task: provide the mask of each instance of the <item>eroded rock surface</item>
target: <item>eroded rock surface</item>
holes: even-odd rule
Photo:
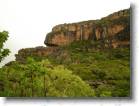
[[[126,9],[112,14],[99,20],[93,20],[75,23],[67,24],[63,24],[57,25],[54,27],[53,27],[51,32],[47,34],[46,38],[44,43],[48,46],[46,47],[42,47],[28,48],[22,49],[17,52],[19,53],[15,55],[17,61],[23,62],[27,59],[25,58],[29,57],[29,56],[37,58],[37,59],[49,56],[51,55],[58,58],[60,56],[64,58],[70,57],[68,53],[66,51],[62,50],[61,51],[61,46],[65,46],[70,44],[73,42],[82,41],[86,41],[88,42],[93,41],[94,43],[95,45],[90,45],[89,48],[85,47],[84,49],[88,51],[93,48],[97,49],[104,48],[102,49],[109,48],[128,47],[130,47],[130,9]],[[81,48],[75,48],[78,49],[82,52]],[[70,61],[70,58],[68,58],[68,61]],[[96,42],[97,42],[96,45],[95,42]]]
[[[127,46],[129,45],[130,33],[130,9],[126,9],[112,14],[99,20],[93,20],[81,22],[68,24],[63,24],[57,25],[54,27],[53,27],[51,32],[46,35],[46,38],[44,42],[47,46],[61,46],[70,44],[72,42],[82,40],[92,40],[96,41],[101,40],[105,40],[104,44],[107,46],[109,42],[109,46],[110,45],[114,48],[121,46]],[[127,39],[124,39],[125,38]]]

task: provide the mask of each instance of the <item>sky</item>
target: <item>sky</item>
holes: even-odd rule
[[[45,46],[44,43],[45,37],[47,33],[51,31],[52,27],[58,24],[69,23],[77,22],[81,21],[99,19],[112,13],[120,10],[129,8],[131,3],[127,1],[129,0],[0,0],[0,31],[1,31],[5,30],[9,32],[9,36],[8,40],[5,44],[5,47],[10,49],[11,51],[10,55],[6,57],[2,63],[0,63],[0,67],[1,66],[6,63],[15,59],[14,55],[18,52],[19,49],[31,47],[41,46]]]

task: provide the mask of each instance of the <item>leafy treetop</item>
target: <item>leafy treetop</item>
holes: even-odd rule
[[[0,63],[2,61],[4,57],[5,57],[10,53],[9,49],[5,49],[4,47],[4,43],[5,43],[8,37],[8,32],[6,31],[2,31],[4,32],[0,32]]]

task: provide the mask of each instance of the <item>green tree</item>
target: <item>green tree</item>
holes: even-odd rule
[[[62,65],[54,66],[47,60],[42,60],[44,61],[38,62],[34,61],[32,58],[28,58],[27,63],[28,64],[21,64],[17,62],[16,62],[10,66],[4,66],[0,71],[0,76],[2,75],[4,83],[3,89],[1,89],[0,94],[0,96],[13,96],[32,97],[90,97],[95,96],[94,90],[85,82],[78,76],[73,74],[70,70],[67,69],[63,66]]]
[[[1,62],[3,58],[7,56],[10,52],[9,49],[5,49],[4,47],[4,43],[5,43],[8,37],[8,32],[6,31],[2,31],[4,32],[0,32],[0,62]]]
[[[95,96],[94,91],[88,84],[83,81],[80,77],[73,74],[72,73],[71,71],[67,69],[62,66],[57,66],[52,69],[53,70],[48,70],[47,75],[46,82],[47,80],[47,85],[46,85],[48,90],[47,92],[47,96],[50,97],[90,97]]]

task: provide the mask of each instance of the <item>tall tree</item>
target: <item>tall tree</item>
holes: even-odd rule
[[[10,52],[9,49],[5,49],[4,46],[4,44],[8,38],[8,32],[6,31],[2,31],[4,32],[0,32],[0,63],[3,59],[3,58],[7,56],[7,54],[8,56]]]

